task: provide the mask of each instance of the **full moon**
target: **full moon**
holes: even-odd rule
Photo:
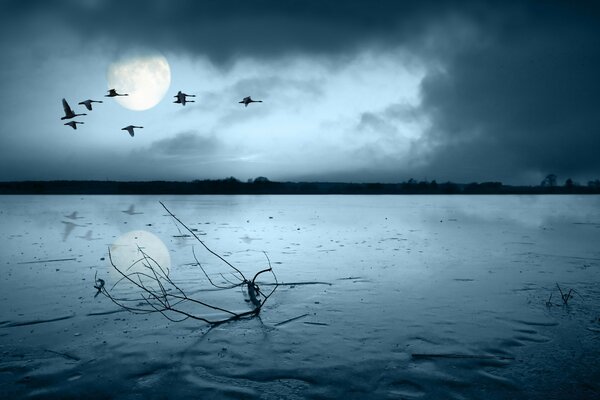
[[[149,56],[144,56],[134,57],[118,61],[109,65],[107,72],[107,78],[109,89],[115,88],[117,92],[122,94],[126,93],[129,96],[115,97],[116,101],[126,108],[133,110],[140,111],[149,109],[155,106],[162,100],[170,86],[171,80],[171,76],[170,67],[166,58],[160,55],[153,55]]]

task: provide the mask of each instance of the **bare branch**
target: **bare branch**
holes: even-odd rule
[[[180,322],[188,319],[192,319],[204,322],[213,326],[236,320],[258,316],[262,307],[277,288],[279,284],[270,262],[268,255],[264,253],[269,267],[256,272],[252,280],[248,280],[240,270],[211,249],[189,228],[180,220],[161,202],[162,207],[209,252],[223,262],[231,272],[226,272],[236,278],[240,283],[233,283],[220,272],[219,274],[230,286],[220,285],[213,281],[199,260],[193,247],[192,252],[194,259],[211,286],[221,290],[241,289],[245,288],[252,304],[252,309],[245,311],[235,311],[191,297],[171,279],[169,269],[161,265],[140,247],[136,248],[141,256],[126,267],[116,264],[109,247],[108,256],[111,266],[120,276],[108,291],[103,280],[94,276],[94,286],[97,290],[96,295],[102,294],[119,307],[134,314],[143,314],[160,313],[171,322]],[[264,294],[256,282],[261,275],[268,272],[272,273],[275,283],[265,283],[274,287],[268,294]],[[227,316],[220,319],[211,319],[202,315],[208,310],[217,311]],[[114,296],[111,292],[116,291],[128,293],[132,290],[139,291],[138,295],[121,294]]]

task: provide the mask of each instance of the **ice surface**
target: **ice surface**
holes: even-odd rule
[[[264,398],[447,398],[451,399],[560,398],[592,398],[600,394],[600,286],[600,196],[548,196],[0,196],[0,398]],[[213,328],[191,320],[173,324],[159,315],[134,315],[121,311],[104,296],[94,297],[94,273],[111,284],[117,278],[107,261],[108,248],[124,233],[143,229],[160,238],[169,250],[172,277],[194,295],[203,296],[207,281],[193,263],[191,248],[195,243],[166,215],[160,199],[210,246],[246,273],[264,268],[266,251],[282,284],[256,319],[233,322]],[[562,306],[556,285],[577,291],[567,307]],[[232,307],[243,306],[242,292],[231,292],[222,300]],[[199,256],[213,274],[223,266],[205,253]],[[553,306],[545,306],[551,293]]]

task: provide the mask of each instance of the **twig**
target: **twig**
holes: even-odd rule
[[[275,324],[274,326],[280,326],[296,320],[300,319],[309,315],[309,313],[305,313],[305,314],[295,317],[291,318]]]

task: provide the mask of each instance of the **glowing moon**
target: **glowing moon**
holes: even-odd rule
[[[134,230],[121,235],[110,247],[111,257],[113,262],[121,271],[125,272],[130,266],[143,257],[137,246],[150,257],[156,261],[165,271],[171,266],[171,262],[169,252],[164,243],[156,236],[148,231],[140,230]],[[142,263],[138,263],[135,267],[131,268],[128,272],[147,272]],[[157,267],[153,263],[152,267]]]
[[[113,63],[108,67],[107,74],[107,78],[109,89],[115,88],[118,93],[128,93],[127,97],[115,97],[116,101],[123,106],[128,109],[140,111],[149,109],[157,105],[163,98],[170,87],[171,79],[170,67],[167,60],[163,56],[157,55],[152,55],[148,56],[141,56],[130,58]]]

